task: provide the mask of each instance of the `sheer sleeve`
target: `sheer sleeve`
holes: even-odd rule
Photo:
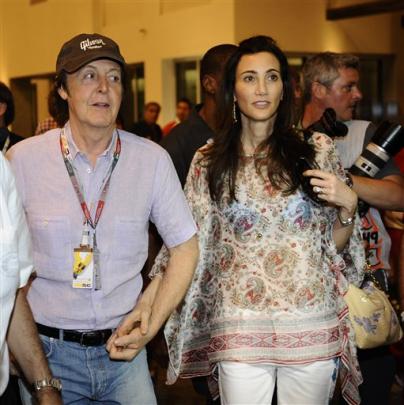
[[[323,269],[327,275],[335,280],[335,284],[337,303],[337,308],[342,345],[340,368],[341,391],[343,396],[348,403],[355,405],[360,403],[359,391],[358,386],[363,382],[356,353],[355,335],[348,316],[348,309],[343,297],[349,283],[359,286],[362,282],[366,265],[365,252],[361,235],[360,220],[359,216],[356,212],[354,227],[350,238],[342,252],[338,253],[332,237],[333,226],[337,216],[337,208],[324,206],[323,210],[324,218],[324,236],[322,240],[322,248],[324,252]],[[333,141],[323,134],[315,133],[312,138],[317,150],[316,159],[321,169],[333,173],[343,181],[346,177],[343,168],[335,149]],[[345,277],[339,277],[341,271]]]
[[[330,206],[324,206],[323,210],[325,229],[322,244],[326,257],[332,267],[337,266],[344,274],[347,281],[358,286],[362,283],[366,263],[365,258],[365,253],[361,234],[360,219],[358,213],[355,214],[355,222],[351,237],[342,251],[338,253],[332,236],[334,224],[337,218],[337,208]],[[318,164],[322,170],[334,173],[341,181],[346,181],[346,175],[341,162],[336,151],[333,141],[324,134],[316,133],[311,137],[316,149],[316,159]]]
[[[184,190],[186,198],[190,207],[194,220],[196,223],[198,231],[197,232],[199,241],[201,242],[201,237],[200,233],[201,227],[207,228],[210,208],[209,195],[206,170],[201,162],[202,157],[202,153],[198,151],[194,157],[189,170]],[[167,248],[164,244],[155,260],[155,262],[149,275],[152,279],[156,274],[163,273],[166,269],[169,258],[169,253]]]

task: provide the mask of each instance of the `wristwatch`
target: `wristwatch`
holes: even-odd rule
[[[36,380],[33,384],[33,390],[34,392],[38,392],[45,388],[52,388],[58,391],[62,391],[62,387],[61,380],[56,378],[55,378],[51,377],[53,378],[47,378],[40,380]]]
[[[340,222],[343,227],[349,226],[353,224],[354,222],[355,217],[353,216],[346,218],[348,219],[343,219],[341,215],[340,210],[338,210],[337,215]]]

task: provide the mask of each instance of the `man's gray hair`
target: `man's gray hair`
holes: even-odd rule
[[[303,66],[301,72],[301,85],[303,92],[303,99],[305,104],[311,101],[311,91],[313,82],[318,82],[327,87],[331,86],[338,77],[339,75],[338,69],[345,68],[351,68],[359,70],[359,59],[356,55],[349,54],[328,52],[324,52],[313,56],[306,61]]]

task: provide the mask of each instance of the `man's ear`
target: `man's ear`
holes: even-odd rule
[[[311,91],[312,93],[312,97],[316,98],[321,100],[322,99],[326,96],[327,90],[326,86],[316,81],[312,83]]]
[[[209,75],[205,75],[202,80],[202,85],[206,93],[210,94],[211,95],[215,95],[217,91],[218,87],[217,81],[216,80],[213,76]]]
[[[57,91],[58,91],[58,93],[62,99],[66,101],[68,97],[68,93],[67,92],[62,85],[61,87],[59,87]]]

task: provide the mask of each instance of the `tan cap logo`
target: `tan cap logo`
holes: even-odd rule
[[[101,39],[97,39],[91,40],[87,38],[86,40],[80,42],[80,48],[85,51],[88,49],[97,49],[102,47],[102,46],[106,45],[104,41]]]

